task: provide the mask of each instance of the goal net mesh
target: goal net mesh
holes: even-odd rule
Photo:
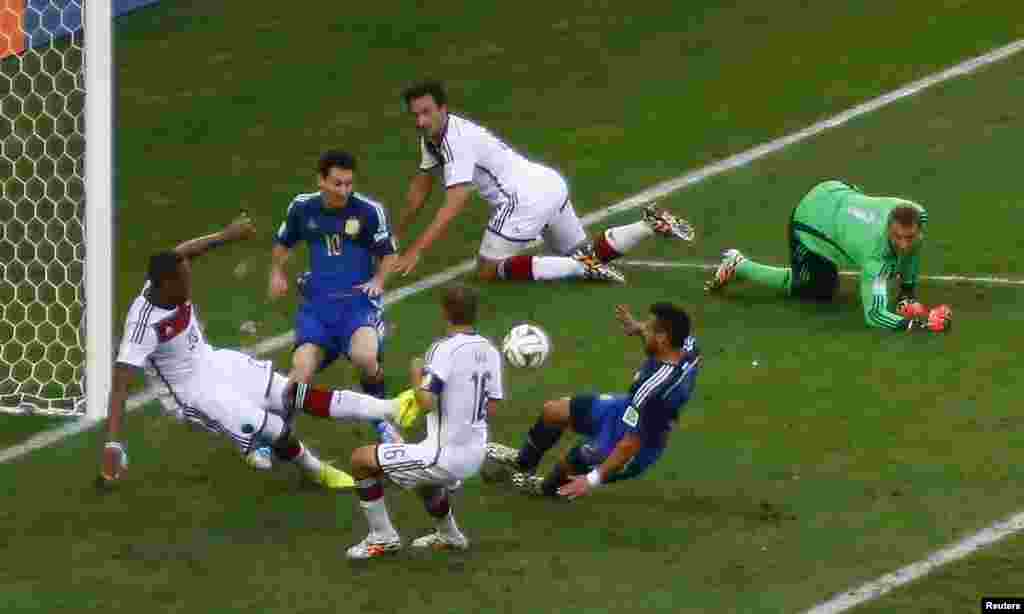
[[[0,247],[0,412],[72,415],[84,412],[84,242],[85,84],[83,68],[84,37],[81,26],[82,2],[64,0],[51,2],[0,0]]]

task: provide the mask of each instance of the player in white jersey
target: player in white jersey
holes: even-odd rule
[[[395,268],[406,275],[415,268],[422,253],[443,236],[450,224],[466,205],[474,187],[493,211],[482,239],[477,260],[477,275],[483,280],[547,280],[576,277],[624,282],[624,276],[608,263],[655,234],[691,242],[695,233],[689,223],[649,204],[639,222],[610,228],[590,242],[572,204],[566,180],[554,170],[523,157],[483,127],[448,110],[446,91],[440,82],[426,82],[407,89],[402,95],[420,133],[421,171],[411,180],[407,206],[398,221],[398,234],[402,234],[426,202],[433,187],[435,172],[441,175],[446,190],[445,203],[423,233],[405,249]],[[554,256],[533,256],[520,254],[530,242],[542,238]]]
[[[365,559],[395,552],[401,548],[402,542],[389,517],[383,496],[383,477],[405,489],[415,489],[423,499],[427,512],[436,520],[436,531],[412,541],[411,547],[465,550],[469,543],[456,524],[451,507],[450,492],[464,480],[477,474],[485,458],[488,435],[488,417],[496,411],[498,403],[504,397],[500,353],[491,342],[474,330],[477,308],[477,295],[470,287],[452,284],[441,292],[441,307],[447,326],[447,335],[433,344],[422,361],[413,360],[412,375],[419,405],[427,411],[427,438],[416,444],[383,444],[360,447],[352,453],[352,471],[360,504],[369,524],[369,536],[346,551],[349,559]]]
[[[166,410],[179,419],[226,436],[246,455],[263,443],[269,445],[279,459],[295,463],[315,482],[329,488],[350,488],[355,486],[351,476],[321,461],[296,438],[282,416],[289,379],[275,372],[270,361],[257,360],[237,351],[215,348],[208,344],[191,297],[191,261],[214,247],[251,237],[256,230],[245,214],[220,232],[187,241],[170,250],[151,256],[147,283],[129,310],[119,353],[115,363],[107,429],[108,439],[104,449],[102,471],[104,483],[120,478],[127,461],[125,446],[120,441],[121,425],[129,384],[142,371],[150,382],[165,389],[161,399]]]

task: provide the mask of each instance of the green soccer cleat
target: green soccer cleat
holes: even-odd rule
[[[337,490],[351,489],[355,488],[355,482],[352,476],[345,472],[323,461],[318,475],[312,480],[316,483],[328,489]]]

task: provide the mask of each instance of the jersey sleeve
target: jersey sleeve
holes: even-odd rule
[[[861,276],[860,290],[866,322],[870,327],[894,330],[906,330],[910,321],[888,310],[888,284],[887,265],[882,261],[874,259],[865,263]]]
[[[369,226],[368,230],[370,242],[370,250],[375,256],[382,257],[395,253],[397,251],[395,241],[388,223],[387,216],[383,206],[377,203],[371,203],[373,211],[369,217]]]
[[[495,356],[494,365],[493,378],[489,383],[487,393],[489,398],[493,400],[502,400],[505,398],[504,394],[503,377],[503,365],[501,355],[497,349],[492,347],[492,350]]]
[[[442,146],[448,157],[443,169],[445,184],[447,189],[455,186],[472,182],[478,158],[471,139],[465,136],[450,136],[445,137],[442,142]]]
[[[156,349],[158,342],[157,334],[150,321],[150,310],[148,305],[137,311],[133,309],[126,321],[116,362],[126,364],[140,368],[144,368],[149,357]]]
[[[302,208],[298,200],[293,200],[287,210],[286,217],[279,227],[274,238],[274,242],[290,249],[301,239],[302,222],[301,217]]]
[[[428,351],[423,369],[424,376],[421,382],[421,389],[437,394],[441,393],[450,376],[451,370],[451,365],[450,356],[446,349],[438,342]]]
[[[420,138],[421,161],[419,169],[424,172],[428,172],[434,170],[441,164],[441,160],[428,148],[425,136]]]

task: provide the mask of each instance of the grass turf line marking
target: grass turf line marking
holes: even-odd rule
[[[998,62],[1024,50],[1024,38],[933,74],[853,107],[798,131],[752,148],[678,177],[655,185],[620,202],[586,215],[582,219],[584,225],[588,226],[614,215],[636,208],[712,177],[746,165],[756,160],[834,128],[940,83],[971,73],[985,66]],[[34,435],[24,442],[0,451],[0,463],[8,462],[98,425],[102,420],[82,418],[63,426]],[[385,296],[384,304],[388,305],[451,280],[473,269],[474,261],[467,260],[451,268],[389,293]],[[284,347],[293,340],[294,331],[289,331],[242,349],[243,352],[260,355]],[[158,391],[150,389],[129,397],[126,403],[125,411],[131,411],[157,398]]]
[[[969,283],[999,285],[1011,285],[1024,286],[1024,279],[1016,279],[997,277],[976,277],[952,275],[920,275],[919,279],[923,280],[962,283]],[[656,269],[679,268],[705,270],[713,270],[717,268],[718,264],[710,264],[687,262],[678,262],[651,260],[620,260],[617,265]],[[841,271],[840,275],[847,277],[857,277],[861,274],[856,271]]]

